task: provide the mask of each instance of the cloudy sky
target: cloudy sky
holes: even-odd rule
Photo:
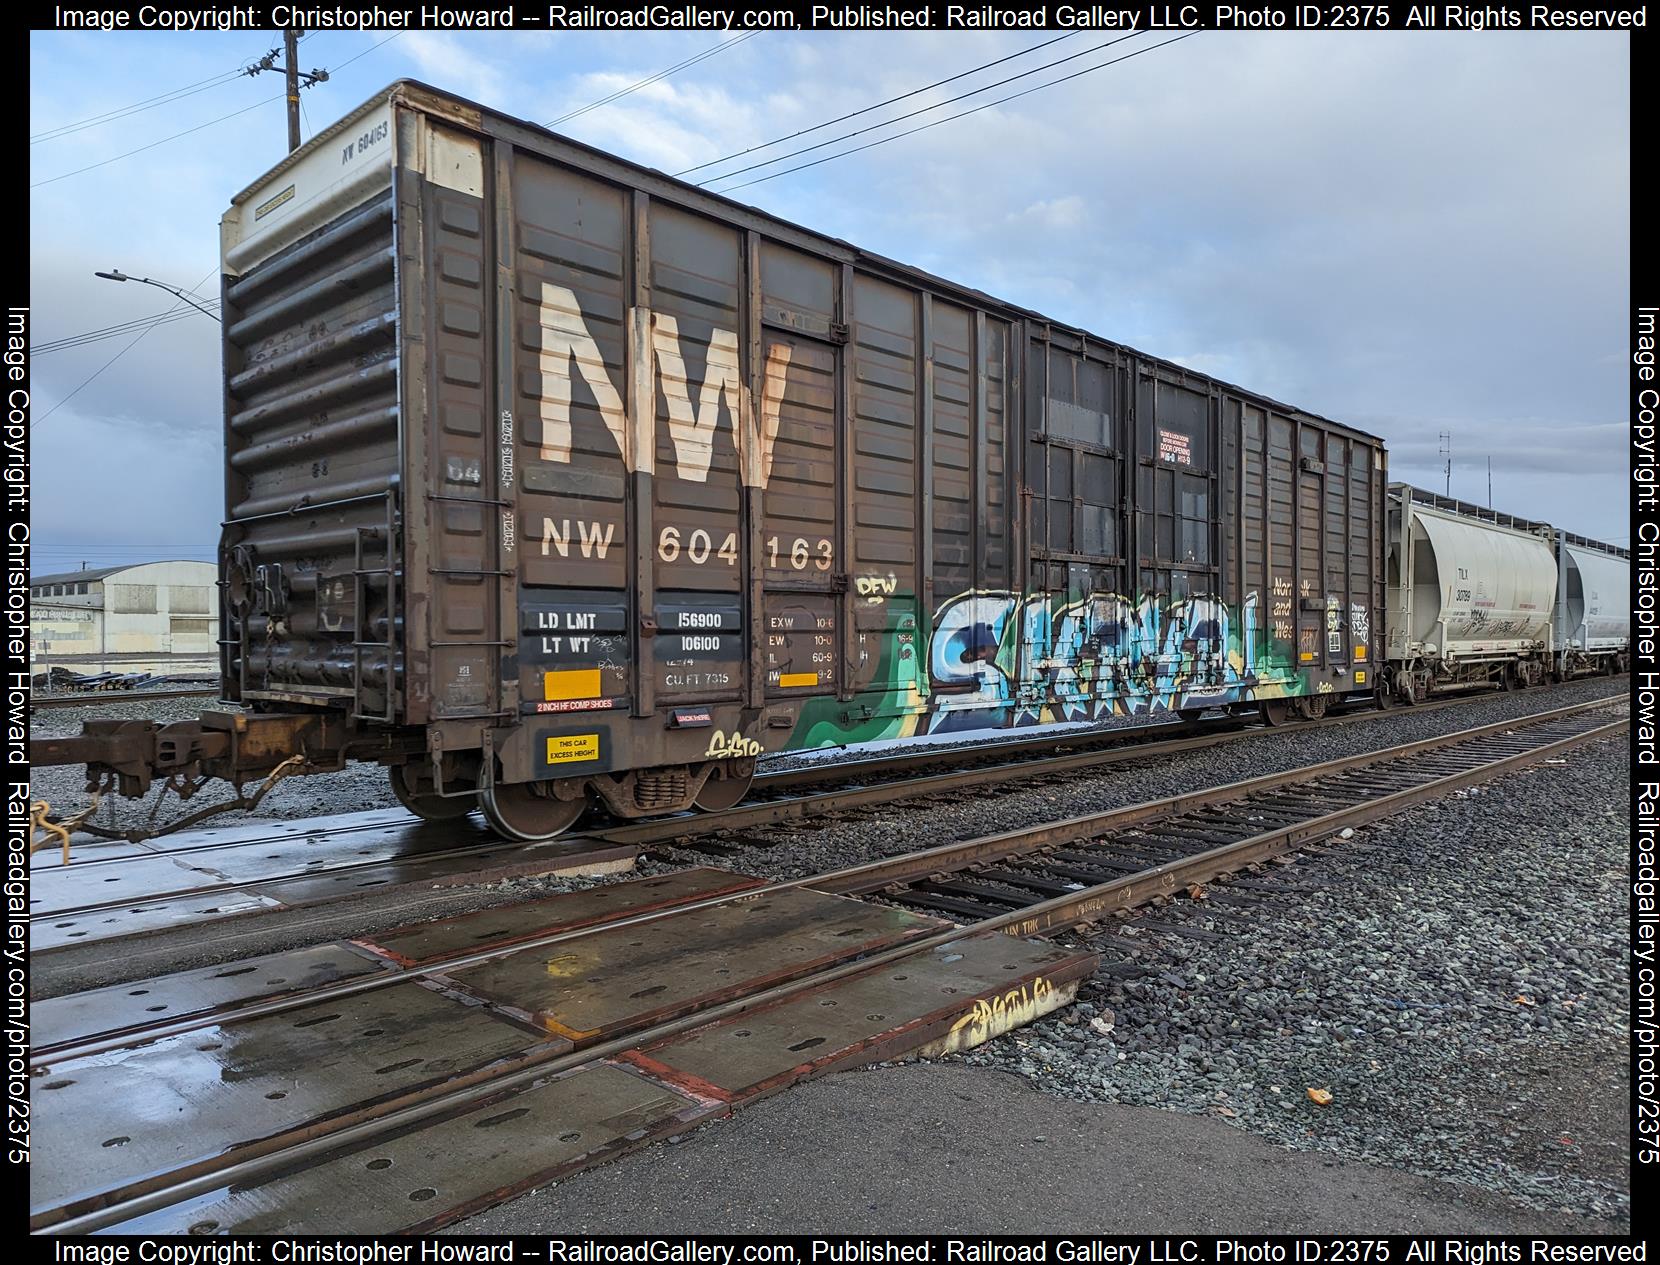
[[[1628,538],[1623,441],[1629,257],[1629,68],[1627,35],[1501,33],[1203,34],[961,120],[734,193],[766,210],[1387,437],[1394,477],[1441,488],[1440,432],[1452,433],[1454,495],[1484,500],[1489,455],[1496,505],[1624,544]],[[31,289],[37,345],[165,312],[175,301],[156,289],[93,279],[114,268],[216,295],[217,219],[233,195],[284,154],[285,124],[277,76],[233,77],[270,47],[269,35],[35,32],[31,44]],[[220,507],[218,327],[196,315],[34,358],[36,572],[166,556],[212,558]],[[760,34],[560,126],[572,136],[672,173],[750,147],[1041,43],[1056,34]],[[307,137],[393,79],[413,76],[533,121],[552,121],[731,38],[714,34],[399,34],[318,32],[301,43],[302,65],[331,69],[331,81],[304,93]],[[1108,33],[1084,33],[873,115],[698,173],[699,177],[788,152],[1105,42]],[[1136,42],[712,187],[721,189],[925,122],[1135,49]],[[62,130],[176,90],[189,94],[72,131]]]

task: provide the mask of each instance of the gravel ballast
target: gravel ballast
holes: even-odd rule
[[[693,847],[656,849],[640,866],[643,873],[690,864],[719,864],[774,878],[802,877],[866,861],[1068,817],[1106,811],[1203,788],[1299,768],[1337,758],[1624,693],[1626,683],[1588,679],[1549,690],[1475,696],[1462,705],[1425,712],[1402,709],[1335,726],[1262,730],[1208,749],[1070,773],[1051,780],[1014,781],[979,790],[970,789],[839,817],[779,823],[719,836],[721,845],[739,847],[739,853],[710,855]]]
[[[1629,753],[1623,737],[1591,743],[1560,758],[1427,803],[1273,875],[1287,890],[1250,907],[1181,898],[1136,920],[1133,936],[1105,923],[1083,941],[1103,952],[1103,969],[1081,991],[1079,1005],[963,1056],[969,1065],[1023,1073],[1042,1091],[1081,1101],[1134,1104],[1205,1115],[1288,1146],[1383,1164],[1501,1194],[1542,1210],[1623,1221],[1630,1212],[1624,973],[1621,952],[1628,842]],[[1330,1105],[1318,1106],[1309,1089],[1329,1091]]]

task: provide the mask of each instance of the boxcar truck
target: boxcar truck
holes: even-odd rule
[[[1381,644],[1385,453],[1380,440],[877,256],[419,84],[399,82],[317,136],[236,197],[222,224],[225,481],[220,644],[224,696],[243,707],[168,726],[130,724],[36,746],[37,756],[87,761],[92,780],[132,795],[164,775],[184,794],[206,779],[337,768],[348,758],[380,761],[401,801],[432,819],[481,808],[500,832],[530,840],[558,834],[593,804],[623,817],[729,805],[743,796],[763,751],[1052,722],[1248,709],[1277,722],[1371,695]]]

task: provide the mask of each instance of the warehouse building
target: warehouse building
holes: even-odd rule
[[[216,650],[218,607],[217,573],[214,564],[192,561],[162,561],[31,577],[31,656],[35,661],[72,662],[92,657],[158,655],[212,655]]]

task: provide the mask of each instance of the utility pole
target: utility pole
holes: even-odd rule
[[[290,154],[301,145],[300,89],[329,79],[328,71],[315,68],[308,73],[298,70],[297,48],[301,35],[301,28],[284,29],[282,54],[286,84],[285,88],[288,131],[288,150]],[[245,72],[251,77],[275,68],[280,50],[273,49]]]
[[[1487,456],[1487,504],[1489,508],[1493,508],[1492,479],[1492,470],[1491,455]]]
[[[298,32],[295,28],[284,29],[283,37],[284,43],[289,153],[295,151],[301,144],[299,87],[299,76],[296,58],[297,54]]]
[[[1450,500],[1450,484],[1452,465],[1452,451],[1451,446],[1452,436],[1450,432],[1442,431],[1440,435],[1440,454],[1444,462],[1445,484],[1445,494]]]

